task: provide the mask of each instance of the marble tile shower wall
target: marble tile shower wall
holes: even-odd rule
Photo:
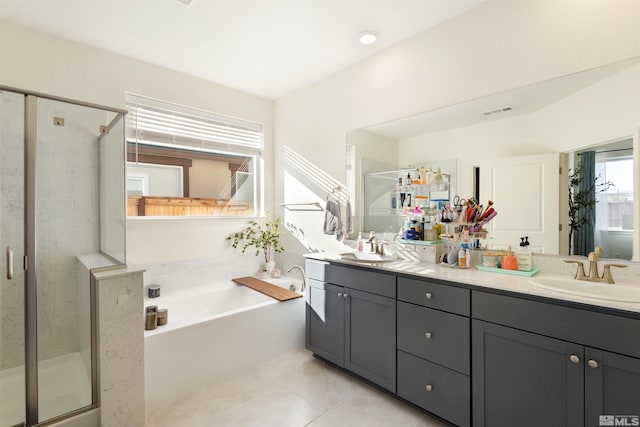
[[[89,301],[78,301],[78,286],[89,286],[89,282],[77,283],[77,255],[99,253],[99,172],[97,138],[100,134],[100,128],[107,120],[106,113],[99,110],[40,99],[38,103],[38,167],[36,181],[37,189],[38,283],[38,323],[39,357],[44,359],[80,350],[79,322],[89,322],[87,318],[79,319],[79,305],[89,304]],[[66,121],[63,127],[53,125],[53,117],[63,117]]]
[[[0,96],[0,163],[0,235],[3,250],[7,245],[11,245],[15,254],[24,253],[23,223],[24,219],[23,209],[24,203],[23,181],[24,177],[23,169],[24,157],[23,143],[24,139],[24,100],[22,96],[4,92]],[[14,271],[14,278],[9,281],[4,273],[0,278],[0,342],[2,349],[0,353],[0,370],[11,368],[23,364],[24,354],[24,318],[23,314],[24,300],[24,272],[19,269]]]
[[[160,284],[162,293],[172,292],[215,283],[225,283],[234,278],[254,275],[260,270],[263,264],[263,258],[247,254],[237,254],[185,260],[145,265],[144,285]]]

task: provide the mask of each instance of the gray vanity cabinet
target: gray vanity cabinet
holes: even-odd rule
[[[307,304],[307,348],[322,357],[382,387],[396,393],[396,276],[345,267],[331,265],[326,267],[326,282],[324,291],[325,305],[324,320]],[[309,297],[314,298],[313,292]]]
[[[391,391],[401,398],[457,426],[490,427],[598,427],[602,415],[640,416],[640,319],[637,314],[615,311],[573,303],[472,287],[419,277],[401,276],[355,267],[327,264],[322,276],[310,283],[307,310],[306,347],[323,358]]]
[[[472,353],[473,385],[473,427],[490,426],[598,426],[600,415],[640,415],[640,321],[636,319],[544,302],[474,291],[473,296]]]

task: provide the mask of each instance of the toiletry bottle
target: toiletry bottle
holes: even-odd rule
[[[516,251],[516,255],[518,263],[518,270],[525,271],[531,271],[533,266],[532,265],[532,252],[529,247],[528,236],[524,237],[521,237],[520,248]]]
[[[434,178],[434,182],[437,183],[442,183],[443,177],[442,179],[442,174],[441,169],[439,166],[438,168]]]
[[[469,268],[471,267],[471,252],[468,246],[465,249],[466,266]]]
[[[364,240],[362,237],[362,233],[360,232],[359,231],[358,236],[356,242],[355,252],[358,253],[362,253],[364,250]]]
[[[432,184],[433,182],[433,178],[434,174],[431,166],[430,166],[428,171],[426,175],[426,184]]]
[[[426,184],[426,170],[424,166],[421,166],[419,169],[419,184],[424,185]]]
[[[512,247],[508,247],[507,255],[504,255],[502,258],[501,268],[507,270],[517,270],[518,268],[518,261],[511,248]]]
[[[466,262],[466,255],[465,248],[466,244],[462,244],[460,249],[458,253],[458,266],[462,268],[466,268],[467,267]]]

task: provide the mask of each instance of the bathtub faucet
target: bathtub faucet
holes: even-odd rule
[[[303,281],[301,286],[301,290],[303,293],[306,289],[306,274],[302,266],[295,265],[294,266],[290,268],[287,272],[288,273],[295,269],[298,269],[302,274]]]

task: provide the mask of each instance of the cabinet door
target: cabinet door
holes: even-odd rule
[[[490,427],[540,427],[566,427],[583,426],[584,410],[583,347],[578,345],[473,319],[472,327],[473,351],[472,357],[473,383],[473,425],[477,427],[485,426]]]
[[[396,303],[395,299],[367,293],[345,287],[345,368],[395,393],[396,389]]]
[[[310,300],[306,307],[306,348],[327,360],[339,366],[344,367],[344,307],[343,288],[335,285],[326,284],[324,289],[309,287],[310,296]],[[319,307],[324,307],[324,312],[322,316],[315,312],[313,307]]]
[[[640,359],[633,358],[586,347],[585,355],[585,425],[599,425],[600,415],[631,415],[640,416]]]

